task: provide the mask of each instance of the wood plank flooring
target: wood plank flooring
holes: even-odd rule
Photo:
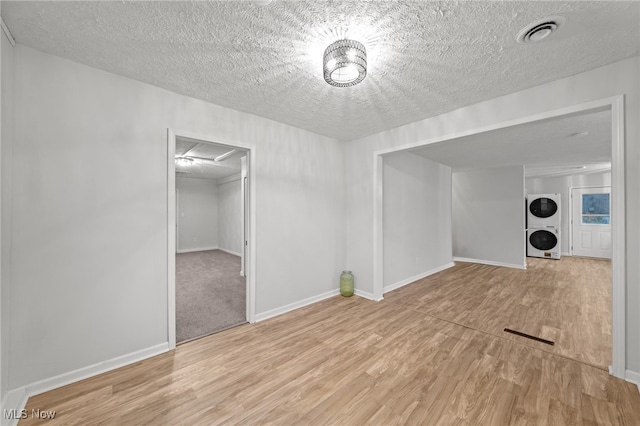
[[[473,277],[485,267],[463,264],[386,295],[383,302],[339,296],[257,324],[244,325],[182,345],[171,352],[34,397],[29,400],[26,409],[56,410],[55,420],[42,421],[32,418],[21,421],[20,425],[40,424],[55,425],[123,425],[134,424],[169,425],[263,424],[286,425],[341,425],[448,424],[473,425],[640,424],[640,395],[636,386],[612,377],[603,370],[520,340],[521,338],[456,324],[452,318],[479,325],[481,315],[463,295],[461,302],[445,299],[446,287],[455,282],[468,288],[466,293],[475,294],[479,304],[495,311],[483,314],[492,324],[505,326],[493,316],[511,313],[506,307],[493,303],[487,292],[509,300],[509,295],[500,295],[497,284],[471,288],[474,283],[459,276]],[[522,306],[530,308],[525,315],[517,315],[511,327],[522,326],[539,305],[537,290],[520,291]],[[428,314],[429,303],[442,303],[439,309]],[[553,325],[562,337],[562,321]],[[440,319],[433,312],[450,317]],[[516,287],[516,277],[508,288]],[[541,293],[557,291],[543,288]],[[569,307],[579,303],[571,299]]]
[[[524,270],[458,262],[455,266],[444,273],[425,278],[414,285],[405,287],[385,295],[385,299],[393,303],[400,303],[432,316],[529,345],[605,369],[611,364],[611,261],[576,257],[563,257],[560,261],[527,257],[528,269]],[[504,327],[556,342],[553,346],[505,333]]]

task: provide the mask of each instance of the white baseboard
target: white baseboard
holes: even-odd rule
[[[383,300],[383,297],[379,298],[375,298],[373,294],[369,292],[363,291],[356,288],[353,293],[357,296],[371,300],[377,302]]]
[[[241,257],[241,253],[234,252],[230,250],[224,249],[219,247],[216,249],[226,253],[240,257]]]
[[[416,281],[439,272],[447,269],[456,265],[453,261],[446,264],[414,276],[408,278],[387,286],[383,287],[383,294],[397,289],[412,283]]]
[[[284,306],[267,311],[262,313],[256,314],[255,319],[256,322],[260,322],[303,307],[312,304],[335,296],[340,294],[339,289],[335,289],[325,293],[307,298]]]
[[[42,380],[25,386],[27,392],[30,397],[91,377],[161,354],[169,351],[168,342],[157,345],[101,362],[69,372],[47,379]]]
[[[29,396],[25,387],[20,388],[9,391],[2,402],[1,424],[3,426],[14,426],[18,424],[18,421],[22,411],[25,407]],[[14,416],[19,418],[12,419],[6,418],[5,413],[10,412],[18,414]]]
[[[50,378],[39,381],[10,391],[5,398],[2,404],[4,410],[9,410],[13,409],[22,410],[30,397],[88,378],[134,363],[138,362],[169,351],[169,346],[167,342],[144,349],[85,367]],[[12,425],[17,424],[17,421],[4,419],[4,411],[2,412],[2,425]]]
[[[565,256],[570,257],[571,255],[570,253],[566,252],[561,252],[561,256]]]
[[[626,370],[625,375],[625,380],[632,383],[637,384],[635,385],[639,388],[638,389],[640,393],[640,372],[638,372],[630,370]]]
[[[204,251],[217,250],[220,248],[217,246],[211,246],[209,247],[194,248],[184,249],[179,250],[181,249],[176,250],[176,253],[181,254],[186,253]]]
[[[478,259],[465,258],[459,257],[453,257],[453,260],[456,261],[472,263],[484,264],[492,266],[508,267],[511,268],[526,270],[526,264],[514,264],[498,262]]]

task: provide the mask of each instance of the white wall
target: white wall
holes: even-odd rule
[[[526,194],[535,194],[558,193],[562,196],[560,205],[561,211],[561,223],[560,227],[561,237],[561,251],[563,255],[568,255],[570,242],[568,238],[570,222],[569,213],[570,195],[569,188],[574,187],[597,186],[611,186],[611,172],[603,172],[599,173],[595,173],[543,178],[526,178]]]
[[[8,372],[9,372],[10,318],[11,301],[10,296],[11,268],[10,257],[11,227],[11,163],[13,136],[13,98],[14,68],[13,48],[4,32],[0,31],[1,45],[1,110],[1,138],[0,155],[1,163],[0,168],[1,174],[0,179],[1,183],[0,212],[1,221],[0,228],[1,242],[0,251],[1,255],[0,276],[0,401],[4,401],[7,394]]]
[[[240,174],[223,179],[216,180],[195,179],[179,177],[175,180],[178,191],[178,253],[216,249],[221,249],[239,255],[242,249],[242,238],[241,234],[243,223],[241,208],[241,195]]]
[[[373,214],[374,186],[373,153],[378,150],[402,146],[506,122],[518,118],[618,95],[625,95],[626,180],[626,213],[627,223],[626,284],[627,304],[626,333],[627,369],[640,372],[640,261],[640,220],[637,213],[640,209],[640,147],[640,89],[638,76],[640,72],[640,58],[635,57],[559,80],[455,110],[450,112],[347,143],[345,160],[349,167],[349,178],[347,182],[347,263],[357,277],[357,289],[369,292],[373,291]]]
[[[383,232],[384,254],[383,283],[385,290],[397,287],[397,284],[440,268],[452,262],[451,217],[451,168],[408,152],[401,152],[384,157],[383,170]]]
[[[242,249],[242,234],[243,220],[241,208],[241,184],[240,175],[236,175],[226,181],[218,183],[218,219],[219,247],[224,250],[236,254],[240,257]]]
[[[525,219],[524,204],[525,200],[524,187],[524,170],[522,166],[456,171],[452,172],[453,252],[454,257],[467,259],[485,263],[524,268],[526,253]]]
[[[218,223],[218,184],[213,180],[197,179],[176,177],[176,187],[178,191],[177,206],[177,221],[178,229],[177,252],[181,253],[215,249],[219,248]]]
[[[12,304],[21,308],[11,311],[11,346],[9,386],[14,388],[167,342],[167,128],[183,130],[229,143],[235,141],[255,144],[256,205],[257,223],[257,281],[256,310],[259,314],[336,290],[340,272],[344,267],[344,146],[338,141],[263,118],[228,109],[16,45],[15,51],[15,136],[13,157]]]

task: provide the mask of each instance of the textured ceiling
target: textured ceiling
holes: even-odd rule
[[[483,167],[498,167],[520,165],[525,165],[529,176],[544,176],[580,173],[610,168],[611,154],[611,112],[607,110],[599,112],[592,112],[540,121],[514,126],[425,146],[412,150],[412,152],[456,169],[469,169]],[[587,131],[588,135],[575,135]]]
[[[206,143],[191,139],[185,138],[177,138],[176,145],[176,158],[181,157],[186,157],[193,160],[189,163],[182,164],[180,161],[176,161],[176,176],[190,178],[216,180],[224,178],[241,172],[241,157],[246,155],[246,151],[231,148],[221,145]],[[230,153],[230,151],[236,151],[221,161],[214,161],[215,158],[224,154]]]
[[[567,76],[639,54],[640,27],[638,2],[490,1],[297,1],[275,0],[266,6],[250,1],[172,1],[2,2],[2,16],[18,42],[37,49],[237,110],[258,115],[342,140],[351,140]],[[348,88],[334,88],[323,81],[321,57],[326,45],[346,35],[364,43],[368,52],[368,75],[360,85]],[[563,14],[568,22],[551,37],[533,45],[516,44],[515,35],[526,24],[552,14]]]

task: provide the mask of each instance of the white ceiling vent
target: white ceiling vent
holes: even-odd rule
[[[517,34],[516,38],[519,43],[532,43],[541,41],[546,38],[552,33],[562,26],[566,22],[566,18],[557,14],[556,16],[552,16],[535,21],[525,27]]]

